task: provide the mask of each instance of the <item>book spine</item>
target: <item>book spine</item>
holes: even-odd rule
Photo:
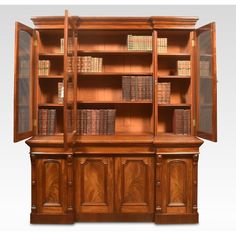
[[[59,104],[63,104],[64,98],[64,86],[63,82],[58,82],[58,102]]]
[[[107,135],[108,131],[108,109],[103,109],[103,134],[106,135]]]
[[[103,135],[104,133],[104,111],[105,110],[101,109],[99,111],[99,135]]]

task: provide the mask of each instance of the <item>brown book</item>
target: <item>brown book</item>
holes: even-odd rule
[[[99,112],[99,135],[103,135],[104,133],[104,109],[100,109]]]
[[[108,126],[107,130],[107,134],[110,135],[114,135],[115,133],[115,109],[109,109],[108,112],[108,119],[107,123],[108,121],[107,128]]]
[[[41,128],[39,131],[40,131],[40,135],[47,135],[47,127],[48,113],[48,109],[40,109],[41,111],[41,120],[38,121],[42,123],[39,125]]]
[[[83,130],[82,134],[85,135],[87,134],[87,109],[82,109],[82,114],[83,124],[82,122],[83,126]]]
[[[130,76],[123,76],[122,79],[122,96],[125,101],[130,101],[131,99],[131,80]]]
[[[93,109],[91,111],[91,135],[95,135],[96,133],[96,111],[97,110]]]
[[[137,86],[136,84],[137,88],[136,87],[137,91],[137,95],[136,100],[141,100],[145,99],[143,95],[142,89],[143,85],[143,80],[145,79],[141,76],[136,76]]]
[[[81,135],[81,109],[79,109],[77,110],[76,125],[76,131],[78,135]]]
[[[183,134],[186,135],[190,135],[190,111],[189,109],[185,109],[183,113],[183,119],[184,123]]]
[[[183,115],[184,109],[176,109],[174,110],[173,121],[173,133],[178,134],[183,134]]]
[[[106,135],[107,135],[108,131],[108,109],[103,109],[103,134]]]
[[[86,124],[87,135],[91,135],[92,131],[92,110],[91,109],[87,109],[87,126]]]
[[[47,117],[47,135],[54,135],[56,131],[56,109],[48,109],[47,112],[48,116]]]

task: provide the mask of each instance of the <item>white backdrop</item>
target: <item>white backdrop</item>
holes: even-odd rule
[[[236,229],[236,201],[236,153],[234,147],[234,134],[236,134],[235,122],[236,112],[236,67],[235,63],[236,47],[236,32],[235,28],[236,16],[236,6],[171,6],[1,6],[0,11],[0,132],[0,218],[0,229],[27,230],[69,230],[73,226],[33,225],[29,225],[29,218],[31,202],[30,168],[29,149],[24,142],[13,144],[13,99],[14,55],[14,26],[16,20],[33,27],[30,20],[32,16],[55,15],[64,15],[64,9],[68,9],[71,15],[90,16],[152,16],[156,15],[199,16],[198,27],[215,20],[217,29],[217,41],[218,89],[218,143],[205,142],[202,147],[199,162],[199,190],[198,203],[201,222],[197,225],[157,225],[150,223],[140,223],[124,224],[118,223],[100,224],[79,223],[74,225],[73,230],[93,230],[97,232],[105,229],[116,232],[135,229],[139,231],[180,230],[219,230]]]

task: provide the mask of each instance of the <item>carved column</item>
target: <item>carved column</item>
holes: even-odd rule
[[[198,156],[199,158],[198,154],[194,154],[193,157],[193,179],[192,177],[193,181],[193,206],[192,210],[193,208],[193,213],[197,213],[198,212],[197,203],[197,188],[198,182],[197,184],[198,180]]]
[[[34,154],[30,154],[31,162],[31,211],[32,213],[36,213],[37,211],[37,190],[36,185],[37,187],[36,178],[36,156]]]
[[[73,172],[73,156],[70,154],[68,155],[67,156],[66,162],[67,166],[67,191],[68,195],[67,202],[67,211],[69,214],[73,214],[74,209],[74,196],[73,198],[74,193]]]
[[[163,159],[162,155],[158,154],[156,158],[156,177],[155,181],[156,187],[156,207],[155,209],[158,214],[162,212],[161,204],[162,200],[162,182],[161,178],[162,174],[162,159]]]

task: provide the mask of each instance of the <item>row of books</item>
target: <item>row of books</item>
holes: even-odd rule
[[[59,104],[63,104],[64,100],[64,83],[62,82],[58,82],[58,102]],[[67,92],[68,90],[67,100],[69,103],[73,101],[73,84],[72,82],[68,82],[67,85]]]
[[[54,135],[56,132],[56,109],[39,109],[38,112],[38,134],[41,135]]]
[[[191,74],[191,65],[189,60],[178,60],[177,63],[177,72],[179,76],[190,76]]]
[[[29,107],[25,106],[21,107],[19,107],[18,110],[18,128],[17,132],[19,133],[23,133],[29,131],[30,129],[30,120]]]
[[[78,109],[77,118],[77,133],[80,135],[114,135],[115,133],[115,118],[116,110],[114,109]]]
[[[127,49],[130,50],[138,50],[147,51],[152,50],[152,36],[146,36],[132,35],[128,35],[127,38]]]
[[[48,76],[50,73],[50,61],[48,60],[39,60],[38,67],[38,75],[41,76]]]
[[[123,99],[127,101],[146,100],[152,100],[153,92],[153,80],[152,76],[122,76],[122,93]]]
[[[200,76],[204,76],[202,77],[207,76],[205,77],[210,76],[210,62],[208,61],[200,61]]]
[[[173,133],[175,134],[186,135],[190,135],[191,131],[190,124],[190,120],[191,114],[189,109],[174,109],[173,120]]]
[[[157,38],[157,42],[158,52],[161,53],[167,53],[167,38]]]
[[[31,57],[28,57],[28,59],[22,59],[22,57],[19,61],[19,78],[28,78],[30,75],[30,67],[29,58]]]
[[[69,37],[68,38],[68,53],[71,53],[73,50],[73,38]],[[60,41],[60,52],[63,53],[64,53],[64,38],[61,38]]]
[[[102,66],[103,58],[94,57],[88,56],[78,56],[77,64],[78,72],[102,72]]]
[[[169,104],[170,102],[170,97],[171,87],[171,83],[169,82],[161,82],[163,83],[158,83],[158,104]]]

